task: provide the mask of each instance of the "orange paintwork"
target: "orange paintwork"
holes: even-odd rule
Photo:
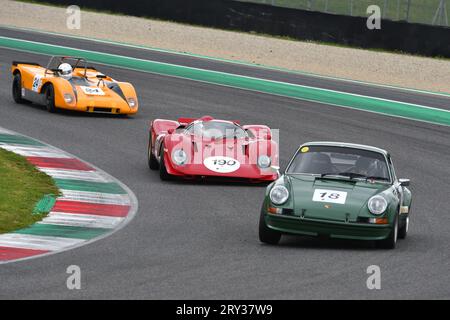
[[[64,109],[87,112],[102,112],[101,108],[112,108],[109,113],[118,114],[133,114],[137,113],[139,105],[136,93],[134,88],[130,83],[124,82],[118,82],[107,76],[100,82],[96,76],[101,73],[94,69],[87,69],[86,76],[88,87],[93,89],[100,88],[104,95],[95,95],[86,93],[80,85],[72,84],[67,80],[55,75],[50,71],[45,74],[46,68],[30,64],[20,63],[17,65],[13,65],[11,69],[13,75],[20,71],[22,81],[21,86],[26,89],[43,94],[47,83],[53,84],[55,95],[55,105],[57,108]],[[112,82],[116,83],[120,88],[126,100],[117,93],[105,85]],[[76,67],[73,71],[73,76],[83,78],[85,69]],[[33,89],[33,83],[36,76],[41,77],[41,84]],[[64,94],[70,94],[74,97],[73,101],[69,103],[64,100]],[[127,100],[133,98],[136,104],[135,107],[130,107]],[[76,87],[76,93],[73,91]]]

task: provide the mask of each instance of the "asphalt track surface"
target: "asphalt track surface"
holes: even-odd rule
[[[77,249],[46,257],[0,266],[0,299],[90,298],[147,299],[325,299],[450,298],[450,217],[449,213],[450,167],[450,127],[436,125],[303,101],[147,73],[100,66],[101,71],[119,80],[133,82],[140,99],[140,113],[134,117],[126,118],[68,113],[50,114],[40,107],[32,105],[17,105],[12,101],[10,68],[11,60],[30,60],[45,64],[49,57],[0,48],[0,126],[31,136],[67,151],[97,166],[125,183],[138,196],[139,210],[136,216],[125,228],[102,240]],[[243,123],[267,124],[272,128],[280,128],[280,155],[283,168],[301,142],[323,140],[342,141],[374,145],[391,151],[399,178],[411,178],[413,197],[410,232],[406,240],[400,240],[396,250],[378,250],[369,242],[345,241],[327,241],[304,237],[284,237],[278,247],[260,244],[257,235],[259,212],[265,188],[260,186],[181,182],[161,182],[157,173],[149,170],[146,163],[147,127],[150,119],[201,116],[206,114],[227,119],[239,119]],[[448,109],[450,100],[442,97],[346,83],[290,74],[292,81],[340,90],[394,98]],[[279,72],[167,54],[157,53],[150,57],[148,51],[89,43],[89,49],[116,53],[133,56],[140,54],[154,60],[161,56],[184,65],[196,63],[210,69],[227,68],[228,72],[244,73],[253,72],[270,79],[281,76]],[[70,291],[66,286],[66,268],[73,264],[80,266],[82,274],[82,289]],[[366,268],[371,265],[380,265],[382,290],[368,290]],[[86,41],[62,39],[60,44],[82,48]],[[50,43],[52,36],[28,34],[33,40]],[[0,35],[13,36],[0,29]]]

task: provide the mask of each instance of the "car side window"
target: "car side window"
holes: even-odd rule
[[[393,178],[394,181],[397,181],[397,179],[394,167],[392,160],[390,156],[388,156],[388,162]]]

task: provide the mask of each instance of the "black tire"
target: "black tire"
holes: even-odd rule
[[[386,239],[377,241],[376,244],[377,247],[383,249],[395,249],[397,243],[398,237],[399,226],[398,221],[399,221],[398,216],[398,214],[396,214],[394,222],[394,226],[389,235]]]
[[[22,92],[21,77],[20,73],[16,73],[18,74],[14,75],[12,86],[12,95],[15,102],[19,104],[23,104],[29,102],[22,98]]]
[[[259,240],[264,243],[272,245],[277,245],[279,242],[281,238],[281,233],[271,229],[267,227],[267,226],[264,219],[264,212],[261,212],[260,216],[259,225]]]
[[[172,179],[172,177],[167,171],[164,160],[164,147],[165,146],[161,145],[160,157],[159,170],[160,175],[160,179],[164,181],[167,181]]]
[[[55,113],[56,112],[55,99],[54,89],[52,84],[48,84],[45,89],[45,104],[47,111],[51,113]]]
[[[398,233],[398,238],[400,239],[404,239],[408,236],[407,235],[409,228],[409,214],[404,220],[404,221],[403,225],[399,228]]]
[[[152,151],[153,146],[152,145],[152,139],[150,135],[148,146],[148,165],[151,170],[157,170],[159,169],[159,165],[157,160]]]

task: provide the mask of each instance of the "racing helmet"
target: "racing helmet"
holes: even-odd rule
[[[67,63],[63,63],[59,65],[58,70],[59,68],[59,73],[61,77],[68,80],[72,78],[72,70],[73,72],[71,65]]]

